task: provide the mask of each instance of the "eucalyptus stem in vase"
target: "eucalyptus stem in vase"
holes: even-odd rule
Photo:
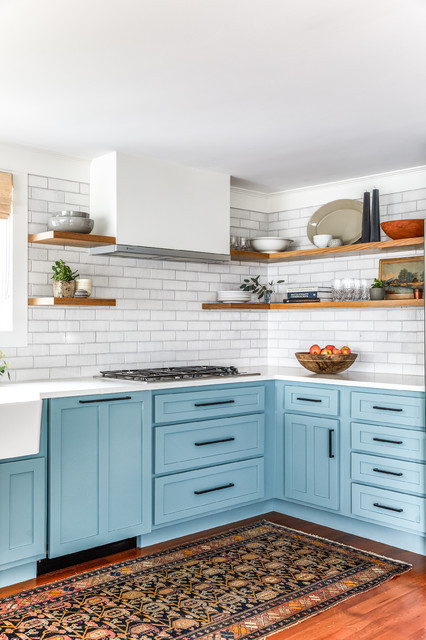
[[[277,282],[271,281],[265,285],[259,283],[260,275],[249,278],[244,280],[244,282],[240,285],[240,289],[250,292],[257,295],[259,301],[264,298],[264,304],[271,304],[271,294],[276,292],[277,285],[285,282],[285,280],[278,280]]]

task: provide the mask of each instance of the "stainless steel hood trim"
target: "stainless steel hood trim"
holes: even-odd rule
[[[208,262],[226,262],[230,261],[230,254],[218,254],[202,252],[150,247],[116,244],[118,245],[108,245],[90,248],[90,254],[92,255],[131,258],[179,261]]]

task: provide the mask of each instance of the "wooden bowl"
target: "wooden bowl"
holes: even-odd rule
[[[381,226],[385,234],[392,239],[396,240],[409,238],[420,237],[424,235],[424,219],[407,219],[405,220],[397,220],[382,222]]]
[[[317,373],[335,374],[340,373],[348,369],[354,362],[359,354],[353,353],[347,355],[341,354],[322,355],[320,354],[311,354],[307,352],[297,352],[295,355],[301,365],[310,371]]]

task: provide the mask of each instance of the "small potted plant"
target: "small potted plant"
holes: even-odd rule
[[[10,371],[9,373],[10,368],[10,364],[6,362],[5,357],[6,357],[4,353],[0,350],[0,382],[5,373],[8,377],[10,380]]]
[[[53,274],[51,277],[53,280],[53,291],[54,297],[61,298],[65,298],[74,297],[76,284],[75,280],[80,276],[76,271],[73,272],[71,268],[61,259],[52,266]]]
[[[286,282],[283,280],[279,280],[275,283],[271,281],[265,285],[260,284],[259,280],[261,275],[257,275],[259,276],[248,278],[250,279],[244,279],[244,282],[240,285],[240,289],[253,293],[257,295],[259,300],[264,299],[264,304],[271,304],[271,296],[276,290],[276,286],[281,283]]]
[[[385,296],[385,282],[376,278],[375,277],[374,282],[371,286],[370,291],[370,300],[384,300]]]

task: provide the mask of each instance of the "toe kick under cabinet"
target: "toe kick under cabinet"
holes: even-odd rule
[[[160,525],[175,521],[203,515],[262,499],[264,495],[264,413],[265,394],[263,386],[247,384],[239,387],[229,386],[198,390],[156,394],[153,399],[154,425],[154,525]]]

